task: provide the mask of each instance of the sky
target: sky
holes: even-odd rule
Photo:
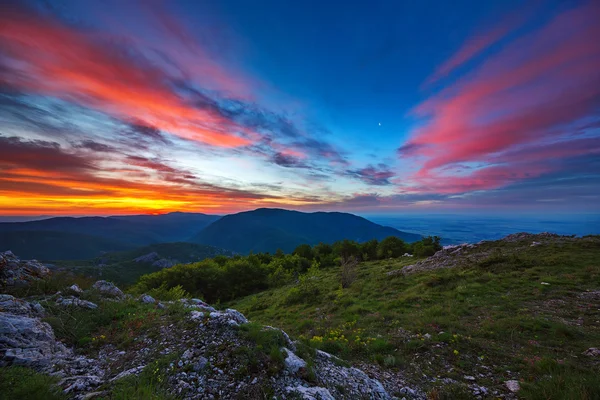
[[[0,215],[108,215],[184,211],[222,214],[262,207],[276,207],[303,210],[334,210],[373,214],[458,212],[536,214],[600,213],[600,40],[600,4],[596,1],[351,1],[345,2],[257,0],[150,1],[24,0],[0,4]]]

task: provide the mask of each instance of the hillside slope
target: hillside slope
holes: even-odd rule
[[[373,223],[363,218],[351,214],[334,212],[322,212],[308,213],[279,209],[263,209],[245,212],[225,216],[205,228],[197,235],[193,237],[191,241],[233,250],[239,253],[246,254],[250,252],[275,252],[278,248],[288,253],[301,244],[331,243],[340,240],[347,239],[362,242],[372,239],[382,239],[389,236],[396,236],[408,242],[419,240],[421,236],[400,231]]]
[[[405,385],[424,388],[431,399],[516,398],[508,387],[520,383],[519,399],[600,399],[600,351],[596,350],[600,340],[600,237],[571,238],[545,234],[535,235],[517,234],[498,241],[448,248],[427,259],[404,258],[361,263],[357,268],[356,279],[348,288],[342,289],[340,270],[336,268],[321,269],[311,280],[269,290],[229,303],[255,321],[280,326],[294,336],[303,338],[310,345],[352,360],[380,379],[391,393],[401,397],[407,395],[400,389]]]
[[[92,258],[100,255],[101,253],[109,251],[120,251],[130,249],[135,245],[88,234],[66,232],[48,231],[16,231],[14,232],[0,232],[0,251],[5,251],[10,250],[26,259],[37,259],[43,261],[58,259],[81,259]]]
[[[195,213],[176,213],[160,215],[143,215],[100,217],[60,217],[28,222],[0,223],[0,251],[7,250],[12,246],[14,251],[27,257],[34,257],[45,260],[54,259],[76,259],[97,257],[101,251],[113,251],[129,249],[139,246],[157,243],[184,241],[218,218],[218,216]]]

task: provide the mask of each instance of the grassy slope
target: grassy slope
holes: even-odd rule
[[[426,387],[433,398],[443,388],[422,376],[448,378],[465,383],[464,375],[476,376],[479,385],[506,392],[503,383],[506,379],[522,379],[524,388],[520,393],[524,398],[541,399],[549,398],[586,399],[600,398],[600,370],[597,360],[581,355],[583,351],[600,343],[600,238],[532,247],[527,243],[491,242],[472,250],[490,252],[483,261],[456,268],[389,277],[386,272],[414,263],[414,258],[362,263],[359,267],[357,279],[349,289],[340,289],[339,270],[322,270],[314,282],[321,294],[304,298],[300,303],[290,304],[288,293],[290,286],[259,293],[229,304],[255,321],[280,327],[297,337],[304,337],[314,345],[350,358],[356,362],[376,360],[385,368],[401,372],[408,380]]]

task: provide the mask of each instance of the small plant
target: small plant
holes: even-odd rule
[[[349,288],[356,279],[357,277],[357,269],[358,261],[355,257],[351,256],[342,260],[341,265],[341,282],[342,288]]]
[[[184,298],[189,298],[192,296],[180,285],[169,288],[163,283],[160,287],[149,290],[147,294],[154,298],[165,301],[176,301],[180,300]]]

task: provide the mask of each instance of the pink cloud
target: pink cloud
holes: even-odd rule
[[[3,54],[5,67],[0,76],[0,80],[21,90],[73,100],[88,107],[94,108],[128,121],[137,121],[181,137],[219,147],[235,147],[245,145],[251,142],[244,136],[249,130],[210,110],[195,107],[168,85],[169,76],[150,62],[134,59],[92,33],[78,30],[54,20],[31,13],[3,7],[0,14],[0,50]],[[226,82],[225,72],[208,62],[197,48],[195,61],[199,65],[209,65],[202,69],[205,79]]]
[[[480,65],[464,78],[416,107],[414,113],[427,119],[423,126],[414,131],[410,140],[401,147],[401,156],[415,157],[423,163],[411,179],[416,186],[435,188],[445,193],[458,193],[466,191],[497,188],[519,180],[531,178],[551,171],[555,168],[544,155],[552,153],[553,160],[589,154],[590,147],[571,146],[567,141],[560,146],[548,147],[548,143],[555,142],[575,123],[593,114],[599,105],[600,91],[600,29],[600,6],[591,2],[583,6],[564,12],[539,30],[518,39]],[[449,176],[447,171],[459,163],[477,163],[485,165],[466,175]]]

